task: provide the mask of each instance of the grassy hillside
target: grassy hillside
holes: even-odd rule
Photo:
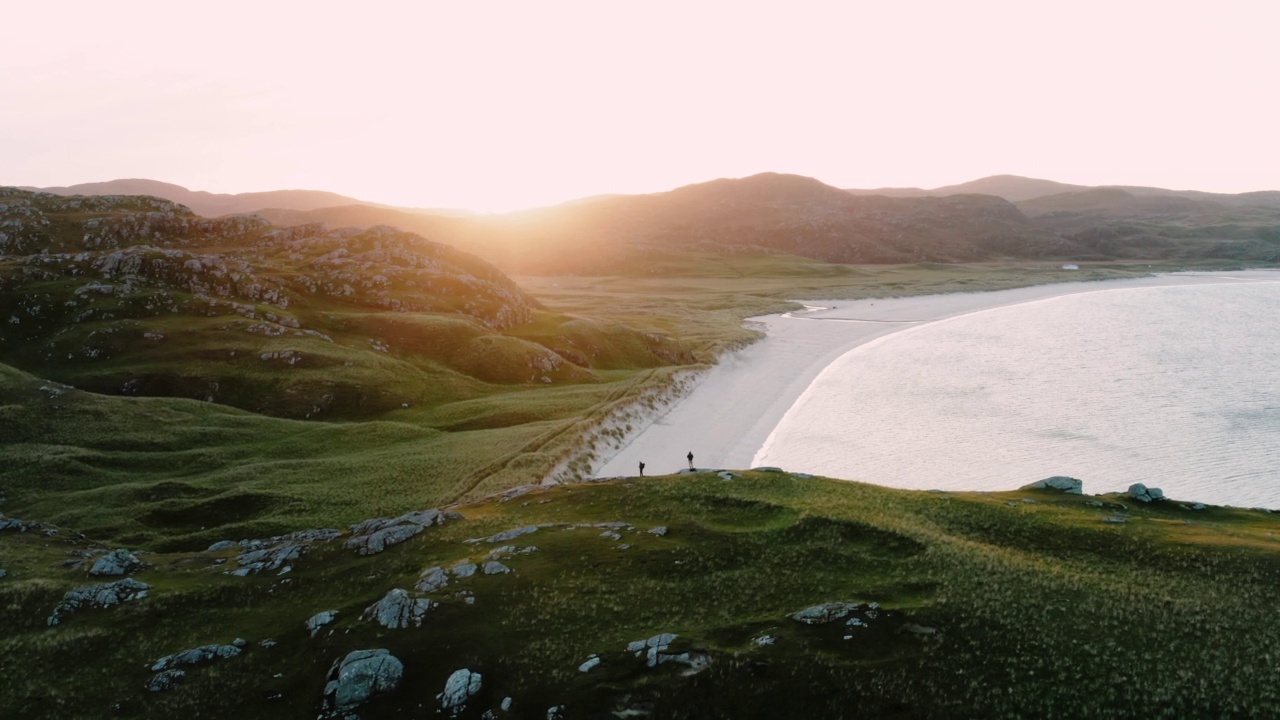
[[[1032,491],[990,494],[909,492],[783,473],[739,472],[725,478],[714,473],[569,486],[454,508],[463,514],[370,558],[359,556],[339,539],[313,543],[284,576],[273,571],[236,578],[238,547],[214,552],[145,553],[135,578],[152,586],[148,597],[105,610],[80,610],[50,628],[45,619],[66,591],[89,582],[84,566],[65,563],[106,549],[71,532],[0,531],[8,577],[0,580],[0,676],[6,677],[0,712],[6,717],[175,717],[313,718],[320,712],[328,667],[354,650],[384,648],[404,664],[400,686],[357,709],[366,718],[437,715],[447,678],[465,667],[483,678],[456,717],[543,717],[556,705],[565,717],[1023,717],[1052,718],[1264,717],[1280,713],[1280,691],[1266,679],[1278,672],[1275,586],[1280,577],[1279,522],[1269,513],[1221,508],[1194,510],[1179,500],[1147,506],[1127,499]],[[161,656],[236,638],[247,640],[240,654],[193,665],[172,690],[147,691]],[[361,615],[394,587],[437,603],[417,626],[391,630]],[[431,591],[413,590],[423,571],[491,557],[514,572],[465,578],[446,572],[447,586]],[[672,633],[656,668],[626,650],[630,642]],[[830,623],[804,624],[790,617],[808,607],[848,602]],[[336,621],[311,637],[303,621],[324,610],[338,610]],[[530,524],[541,528],[511,540],[469,541]],[[582,672],[578,667],[595,655],[600,665]]]

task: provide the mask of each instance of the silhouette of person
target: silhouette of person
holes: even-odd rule
[[[641,460],[639,463],[639,474],[642,478],[644,475],[645,463]]]
[[[694,457],[693,453],[690,451],[687,456],[688,461],[690,470],[694,469],[693,461]]]

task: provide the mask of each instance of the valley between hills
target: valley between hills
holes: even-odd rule
[[[716,468],[663,477],[594,479],[600,460],[725,353],[757,338],[743,318],[794,308],[793,298],[871,298],[999,289],[1051,282],[1140,276],[1160,269],[1265,267],[1280,259],[1280,202],[1273,193],[1221,196],[1140,188],[1076,188],[1008,178],[954,191],[843,191],[806,178],[768,174],[644,196],[611,196],[499,217],[386,208],[327,194],[207,195],[150,186],[0,190],[0,715],[7,717],[1043,717],[1265,716],[1280,713],[1273,592],[1280,568],[1272,513],[1042,487],[993,493],[912,493],[773,469]]]

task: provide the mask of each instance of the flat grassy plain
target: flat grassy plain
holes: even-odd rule
[[[507,331],[513,338],[548,344],[582,331],[619,355],[601,358],[592,380],[501,384],[468,378],[469,391],[366,418],[319,421],[274,417],[195,400],[97,395],[0,365],[0,513],[58,526],[58,534],[0,533],[0,717],[315,717],[329,665],[351,650],[385,646],[406,664],[401,689],[367,706],[365,717],[435,717],[446,677],[463,666],[483,673],[486,682],[461,715],[474,718],[513,696],[512,717],[546,717],[547,707],[565,705],[569,716],[741,717],[1260,717],[1280,715],[1280,632],[1275,625],[1280,522],[1266,512],[1213,508],[1204,511],[1037,491],[989,494],[915,493],[782,473],[741,473],[731,482],[710,474],[559,486],[500,503],[492,494],[539,481],[584,453],[584,440],[616,413],[676,384],[690,363],[639,367],[616,326],[677,339],[703,364],[756,338],[742,318],[787,309],[789,299],[879,297],[999,289],[1049,282],[1129,277],[1174,267],[1109,265],[1066,271],[1045,264],[844,267],[775,256],[690,254],[643,278],[518,278],[545,307],[531,323]],[[235,552],[202,553],[213,541],[256,538],[452,504],[465,515],[369,559],[326,542],[295,563],[289,575],[228,576]],[[483,558],[494,545],[462,542],[526,524],[626,522],[620,542],[601,537],[601,528],[548,527],[515,543],[540,549],[505,560],[516,572],[461,580],[433,597],[440,603],[420,628],[386,630],[359,615],[393,587],[411,588],[424,568]],[[151,597],[108,610],[82,612],[51,628],[44,620],[66,590],[93,582],[69,553],[118,548],[143,549]],[[168,692],[148,693],[149,665],[162,655],[239,637],[250,641],[242,655],[190,668],[185,683]],[[627,643],[664,632],[680,634],[675,649],[710,653],[712,665],[688,677],[671,665],[651,670],[622,650]],[[877,604],[882,612],[866,627],[801,625],[786,615],[831,600]],[[340,610],[336,631],[309,638],[302,622],[321,610]],[[603,663],[586,674],[576,668],[592,653]],[[369,372],[371,390],[396,379]],[[665,537],[643,532],[657,524],[671,529]]]

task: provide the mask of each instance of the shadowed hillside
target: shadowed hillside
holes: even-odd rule
[[[86,183],[66,187],[22,188],[66,196],[77,195],[93,196],[104,195],[145,195],[163,198],[183,205],[200,215],[208,217],[247,213],[266,207],[306,210],[358,203],[362,201],[334,193],[310,190],[286,190],[230,194],[222,194],[190,190],[179,185],[145,179],[121,179],[104,182]]]

